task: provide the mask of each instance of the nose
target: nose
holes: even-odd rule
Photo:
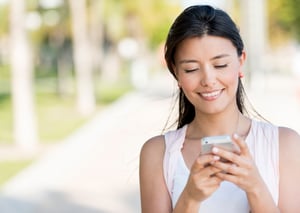
[[[208,68],[210,67],[206,67],[202,70],[203,72],[202,71],[201,82],[201,86],[206,87],[211,87],[215,86],[216,82],[216,74],[213,69]]]

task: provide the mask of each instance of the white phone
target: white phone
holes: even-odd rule
[[[219,147],[228,151],[235,152],[239,152],[239,150],[238,146],[234,143],[232,141],[231,137],[228,135],[223,135],[219,136],[215,136],[205,137],[201,139],[201,155],[211,153],[212,149],[214,146]]]

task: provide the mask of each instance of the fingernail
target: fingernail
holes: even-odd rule
[[[238,139],[239,138],[238,134],[234,133],[233,137],[235,138],[233,139]]]
[[[218,153],[219,149],[217,147],[213,147],[212,152],[214,153]]]
[[[216,161],[220,160],[220,157],[218,156],[213,156],[213,159]]]

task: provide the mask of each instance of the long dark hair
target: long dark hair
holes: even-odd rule
[[[165,58],[168,68],[172,75],[177,79],[172,66],[175,64],[174,57],[177,47],[184,39],[195,37],[201,37],[205,35],[219,36],[230,40],[236,49],[239,57],[241,56],[244,48],[244,45],[236,25],[227,13],[222,10],[213,8],[213,7],[206,5],[198,5],[196,6],[191,6],[187,8],[176,18],[169,31],[165,45]],[[195,118],[195,108],[186,97],[181,88],[179,94],[179,114],[177,128],[180,128],[186,124],[190,123]],[[236,100],[239,111],[243,113],[247,111],[244,102],[244,97],[245,95],[244,88],[240,79],[239,80],[236,95]]]

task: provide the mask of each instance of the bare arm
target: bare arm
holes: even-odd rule
[[[172,211],[170,196],[166,186],[163,174],[163,158],[165,149],[164,140],[163,136],[157,136],[147,141],[142,148],[140,156],[140,183],[141,201],[142,213],[171,213]]]
[[[279,200],[279,207],[282,213],[293,213],[299,212],[300,206],[299,198],[300,196],[300,181],[299,183],[300,177],[300,136],[294,131],[287,128],[280,128],[279,132],[279,136],[280,158],[280,167]]]

